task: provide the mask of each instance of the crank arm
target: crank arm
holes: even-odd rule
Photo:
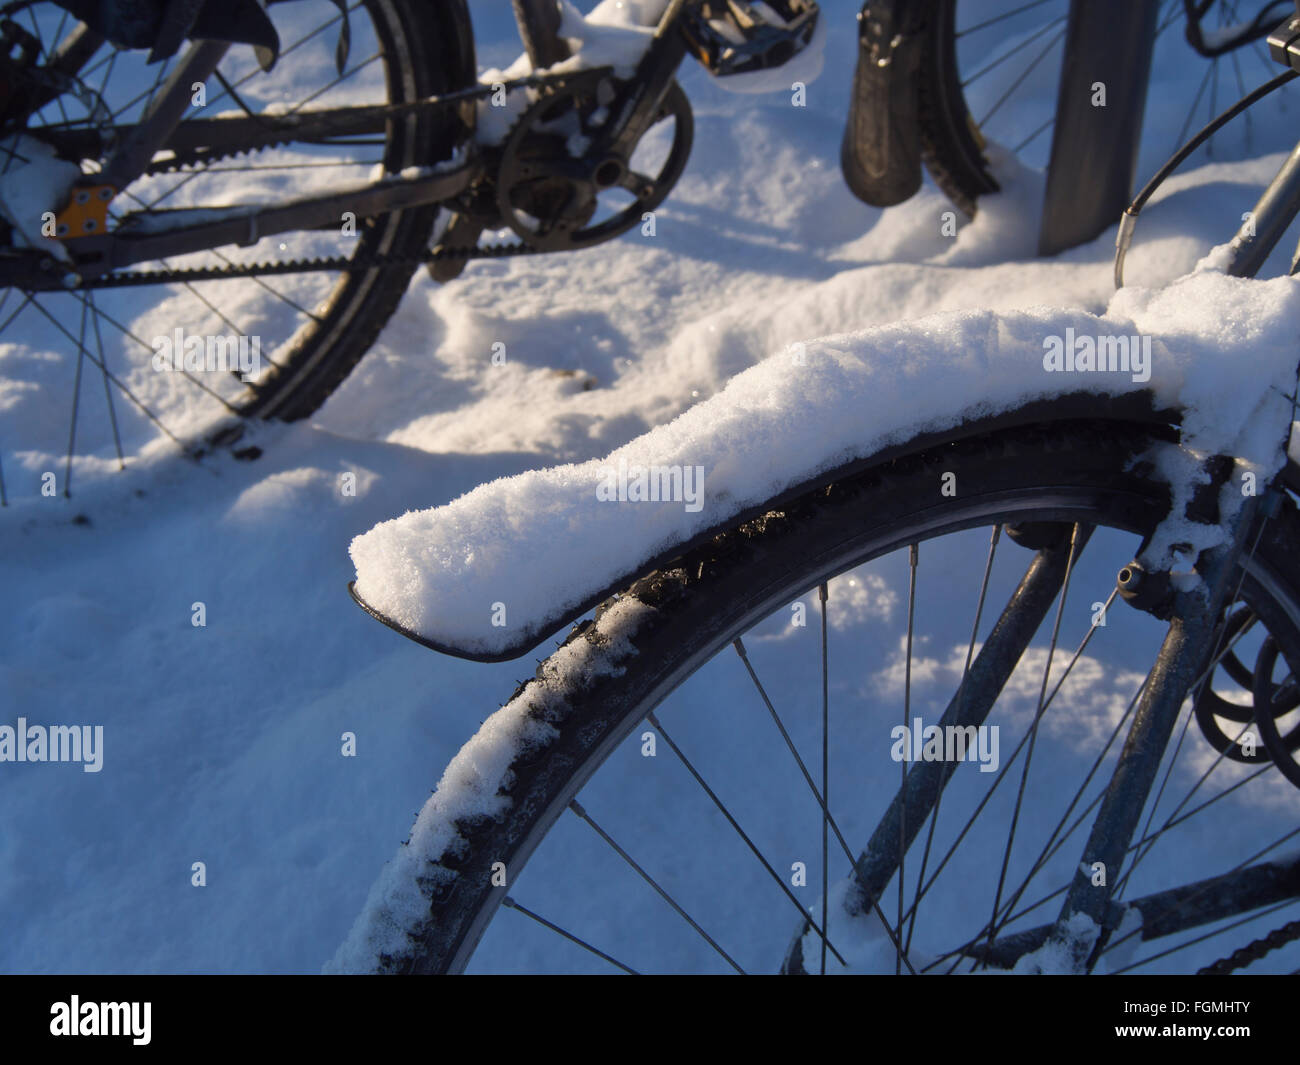
[[[605,154],[629,160],[638,143],[657,119],[662,103],[672,84],[677,70],[688,53],[688,44],[682,26],[683,11],[695,0],[671,0],[656,28],[654,38],[641,61],[625,95],[614,104],[614,113],[618,116],[609,127],[615,132],[602,144]]]

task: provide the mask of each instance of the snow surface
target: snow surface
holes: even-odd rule
[[[395,514],[443,505],[499,477],[603,457],[723,391],[736,376],[798,342],[894,326],[935,314],[1102,316],[1157,321],[1159,293],[1230,236],[1294,143],[1293,101],[1266,100],[1250,132],[1239,122],[1166,184],[1144,211],[1126,271],[1141,307],[1110,302],[1114,232],[1048,261],[1033,257],[1047,137],[997,164],[1004,191],[952,237],[941,228],[950,204],[928,183],[912,201],[884,212],[857,203],[837,171],[859,0],[825,0],[825,70],[798,109],[787,91],[739,97],[690,64],[680,74],[696,114],[696,142],[683,179],[659,211],[654,239],[637,234],[577,255],[477,262],[446,287],[417,274],[396,315],[348,381],[310,422],[253,433],[261,459],[187,461],[136,411],[117,403],[128,470],[119,473],[97,369],[85,366],[71,498],[41,496],[41,473],[64,471],[76,351],[32,327],[0,336],[0,455],[8,504],[0,513],[0,578],[8,606],[0,623],[0,723],[103,724],[104,768],[0,763],[0,903],[7,917],[0,967],[5,972],[316,972],[346,940],[384,868],[458,751],[530,669],[439,657],[373,622],[347,596],[349,542]],[[690,797],[691,781],[666,752],[644,759],[635,733],[583,792],[583,804],[711,928],[735,927],[744,964],[771,969],[798,928],[756,863]],[[830,652],[861,670],[832,688],[831,802],[849,841],[865,839],[898,783],[898,765],[876,759],[902,706],[908,570],[889,561],[830,581]],[[812,800],[772,803],[804,786],[796,770],[765,770],[779,741],[737,692],[736,662],[716,662],[658,714],[774,860],[808,862],[807,903],[820,898],[820,820]],[[582,826],[562,822],[516,885],[519,900],[607,946],[650,938],[643,968],[676,972],[701,966],[690,932]],[[1151,628],[1115,607],[1099,636],[1119,642],[1081,658],[1061,692],[1070,714],[1046,715],[1028,791],[1077,769],[1084,742],[1106,737],[1151,660]],[[1127,898],[1231,867],[1297,824],[1295,791],[1272,774],[1239,788],[1156,846]],[[922,554],[911,706],[931,722],[959,679],[971,625],[954,600],[975,593],[987,543],[976,533]],[[806,596],[807,628],[777,616],[745,640],[800,750],[817,750],[816,598]],[[1204,70],[1173,30],[1160,39],[1138,179],[1168,157]],[[605,971],[583,952],[551,958],[549,934],[507,914],[478,948],[477,969]],[[943,903],[954,925],[988,919],[989,853],[978,849],[943,874],[961,888]],[[507,3],[471,0],[481,68],[506,69],[520,53]],[[1132,543],[1094,536],[1066,620],[1106,597]],[[181,302],[147,290],[96,296],[144,339],[175,328]],[[109,357],[166,423],[201,424],[204,409],[131,367],[121,347]],[[320,188],[331,171],[296,170],[287,181],[250,171],[226,175],[240,202]],[[1030,105],[993,138],[1018,145],[1055,101],[1047,60],[1028,83]],[[1047,646],[1036,642],[1009,686],[1009,713],[1020,722],[1035,711]],[[277,306],[260,286],[211,286],[225,315],[256,320]],[[1215,759],[1192,726],[1169,787],[1190,788]],[[475,740],[476,778],[488,802],[498,756]],[[1237,350],[1243,375],[1275,361],[1262,343]],[[1240,332],[1205,308],[1187,330]],[[1035,807],[1020,820],[1026,840],[1054,823]],[[311,282],[277,278],[275,287],[311,304]],[[75,324],[73,296],[50,296],[51,313]],[[1215,939],[1190,961],[1209,962],[1239,943]],[[204,206],[195,181],[163,205]],[[1257,968],[1291,972],[1298,960],[1282,950]],[[1289,234],[1265,273],[1284,273],[1295,233]],[[612,886],[612,909],[598,912],[587,888]],[[1295,915],[1282,913],[1241,930],[1250,939]],[[1248,86],[1272,75],[1247,54]],[[330,70],[333,39],[320,41],[318,69]],[[193,862],[206,863],[207,887],[192,887]],[[359,103],[364,74],[338,88]],[[1236,91],[1223,64],[1220,106]],[[343,733],[356,737],[355,757],[340,756]],[[196,601],[206,604],[206,627],[190,623]],[[1210,781],[1242,779],[1221,763]],[[490,364],[494,343],[506,348],[505,366]],[[343,474],[355,476],[355,496],[339,491]],[[1153,968],[1186,969],[1178,954]]]
[[[1200,271],[1159,290],[1125,288],[1102,316],[1042,308],[1008,315],[969,310],[810,341],[796,352],[778,353],[733,379],[720,394],[602,458],[497,480],[439,508],[406,513],[358,537],[349,549],[357,570],[357,592],[368,605],[428,641],[488,656],[539,639],[558,618],[664,551],[821,473],[923,434],[1079,389],[1112,396],[1150,388],[1161,404],[1189,409],[1183,444],[1195,454],[1234,454],[1255,468],[1261,482],[1280,467],[1290,422],[1300,336],[1300,284],[1286,277],[1258,283]],[[1152,336],[1150,382],[1121,371],[1048,372],[1044,366],[1045,337],[1065,337],[1070,329],[1077,336]],[[640,469],[703,467],[705,504],[697,510],[679,501],[601,500],[597,491],[606,471],[625,464],[630,478]],[[1250,374],[1241,373],[1240,351],[1258,352]],[[494,603],[506,603],[505,624],[493,610]]]

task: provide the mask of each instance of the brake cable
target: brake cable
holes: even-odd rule
[[[1123,213],[1116,239],[1116,252],[1114,268],[1115,288],[1123,288],[1123,264],[1132,239],[1139,213],[1156,190],[1203,142],[1247,108],[1300,75],[1296,70],[1287,70],[1254,90],[1205,126],[1173,155],[1148,183]]]

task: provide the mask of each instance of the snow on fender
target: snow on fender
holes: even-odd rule
[[[950,313],[807,342],[799,366],[776,355],[733,378],[720,393],[599,460],[530,472],[487,483],[444,506],[403,514],[353,539],[354,595],[373,615],[424,644],[465,657],[492,660],[521,655],[607,589],[626,582],[667,551],[825,473],[914,438],[1064,394],[1084,391],[1113,396],[1150,391],[1159,407],[1183,409],[1183,450],[1234,455],[1264,484],[1283,464],[1300,352],[1300,279],[1237,280],[1205,267],[1159,290],[1132,288],[1116,292],[1104,316],[1045,308],[1000,315],[985,311]]]

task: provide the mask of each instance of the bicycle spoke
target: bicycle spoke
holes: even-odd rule
[[[828,819],[826,813],[829,799],[828,776],[829,771],[828,722],[828,710],[829,704],[828,683],[827,608],[828,594],[827,584],[823,582],[819,587],[821,644],[822,686],[822,791],[823,799],[821,824],[822,834],[822,878],[821,887],[823,924],[828,932],[829,926],[828,889],[829,879],[828,836]],[[821,938],[820,959],[820,975],[825,975],[826,959],[826,934]]]
[[[112,316],[102,309],[96,308],[95,314],[143,349],[153,352],[153,347]],[[186,378],[194,385],[205,392],[218,402],[225,406],[228,412],[238,414],[236,408],[210,386],[187,371],[181,371]],[[110,380],[130,396],[129,392],[124,383],[110,374]]]
[[[1044,132],[1054,127],[1055,123],[1055,115],[1044,122],[1027,137],[1013,148],[1013,152],[1018,154],[1041,135]]]
[[[958,39],[1004,21],[1024,12],[1041,6],[1050,0],[1031,0],[1033,1],[993,17],[975,25],[954,33],[954,39]]]
[[[1116,885],[1117,897],[1123,889],[1141,861],[1151,850],[1156,842],[1167,832],[1197,812],[1206,808],[1233,791],[1275,767],[1272,762],[1268,762],[1255,772],[1221,791],[1180,818],[1176,816],[1187,800],[1180,804],[1161,827],[1153,833],[1147,834],[1150,824],[1145,827],[1143,837],[1129,849],[1134,857]],[[1199,788],[1224,758],[1221,753],[1198,780],[1187,798]],[[1242,727],[1241,735],[1249,728],[1248,724]]]
[[[779,715],[773,705],[750,660],[742,639],[738,637],[733,642],[733,646],[745,667],[762,700],[778,729],[789,751],[805,780],[812,794],[837,840],[846,858],[852,863],[854,857],[835,819],[787,731]]]
[[[117,456],[120,470],[125,468],[122,445],[106,368],[107,359],[104,351],[98,316],[95,312],[93,291],[86,294],[86,300],[92,313],[92,323],[94,331],[106,401]]]
[[[343,82],[351,78],[377,60],[383,58],[383,52],[376,52],[368,58],[344,73],[336,76],[333,81],[313,92],[293,107],[289,109],[288,114],[294,114],[307,104]]]
[[[49,65],[51,58],[51,54],[40,32],[36,17],[34,8],[28,6],[27,11],[34,35],[37,40],[43,65]],[[59,22],[52,36],[52,40],[58,41],[62,39],[63,32],[69,13],[66,9],[63,8]],[[55,97],[55,102],[65,122],[69,122],[69,117],[66,111],[61,94]]]
[[[1175,827],[1240,788],[1276,768],[1273,763],[1269,762],[1261,766],[1249,775],[1237,781],[1209,799],[1190,810],[1184,815],[1168,821],[1157,831],[1157,835]],[[1134,848],[1145,844],[1150,837],[1145,837],[1134,844]],[[1128,876],[1126,871],[1124,879]]]
[[[1177,136],[1175,140],[1174,151],[1181,147],[1187,139],[1186,135],[1194,118],[1196,110],[1208,84],[1213,68],[1207,67],[1191,105]],[[1175,154],[1171,150],[1170,155]]]
[[[1181,0],[1172,0],[1166,5],[1166,9],[1169,13],[1160,24],[1156,32],[1155,39],[1158,39],[1163,32],[1180,19],[1183,15]]]
[[[70,499],[71,464],[75,446],[76,427],[78,416],[83,360],[86,353],[84,344],[87,312],[86,304],[83,302],[79,329],[78,352],[73,390],[74,394],[69,433],[68,447],[65,467],[64,496]]]
[[[1238,98],[1245,97],[1248,93],[1244,83],[1238,52],[1235,50],[1230,53],[1235,79],[1238,89]],[[1244,124],[1247,155],[1251,154],[1253,143],[1253,118],[1250,107],[1244,111]]]
[[[744,971],[727,953],[676,901],[657,881],[653,878],[611,837],[603,830],[577,801],[573,800],[569,805],[569,810],[588,825],[644,880],[739,974],[745,975]]]
[[[996,927],[1005,927],[1067,889],[1068,884],[1037,901],[1021,911],[1013,912],[1014,907],[1037,874],[1070,839],[1093,809],[1101,802],[1102,793],[1098,794],[1079,814],[1067,830],[1066,823],[1135,708],[1149,677],[1149,672],[1129,702],[1124,714],[1112,729],[1110,735],[1049,836],[1035,861],[1018,886],[1008,897],[1002,908],[1001,922],[990,921],[969,941],[957,950],[963,951],[987,935],[994,936]],[[1044,713],[1051,704],[1074,663],[1079,658],[1097,626],[1091,626],[1058,684],[1044,706]],[[950,952],[938,960],[951,956],[954,952]]]
[[[963,694],[969,677],[971,665],[1001,531],[1001,525],[993,525],[990,544],[962,673],[955,698],[956,705],[961,707]],[[909,952],[919,909],[920,889],[925,879],[925,874],[938,821],[943,795],[941,790],[927,819],[929,824],[920,869],[917,875],[918,893],[910,910],[904,950]]]
[[[170,63],[170,59],[159,64],[153,84],[148,88],[138,93],[115,110],[109,113],[114,122],[127,112],[136,104],[143,100],[145,101],[145,111],[152,101],[164,79],[166,69]],[[103,97],[111,70],[111,65],[100,85],[99,96]]]
[[[122,381],[101,365],[100,368],[119,389],[129,399],[164,433],[178,445],[182,450],[186,450],[184,443],[167,429],[162,423],[131,391]],[[75,339],[55,316],[54,316],[33,297],[29,294],[30,303],[53,325],[76,344]],[[117,324],[102,311],[97,309],[96,313],[112,324]],[[94,363],[95,357],[86,352],[86,356]]]
[[[1066,21],[1066,16],[1062,16],[1052,22],[1046,24],[1034,34],[1016,46],[973,74],[966,80],[960,83],[963,89],[967,88],[972,84],[1013,57],[1019,52],[1031,45],[1055,27]]]
[[[1001,868],[991,917],[990,946],[999,926],[997,920],[1009,861],[1023,804],[1024,795],[1036,745],[1038,729],[1044,710],[1051,670],[1074,565],[1092,530],[1083,530],[1077,522],[1073,528],[1064,576],[1059,597],[1036,711],[1030,730],[1028,752],[1023,767],[1015,805],[1003,854]]]
[[[971,666],[970,697],[950,700],[938,727],[982,725],[1046,615],[1061,588],[1068,559],[1060,547],[1038,551]],[[853,874],[863,899],[878,899],[898,866],[897,845],[904,804],[919,815],[909,820],[910,828],[904,847],[910,846],[935,801],[957,768],[948,762],[919,762],[906,775],[904,789],[895,796],[856,864]],[[942,871],[1019,755],[1019,746],[959,833],[927,884],[920,887],[914,898],[913,910]]]
[[[280,50],[279,59],[282,59],[341,21],[344,16],[337,14],[286,48]],[[255,67],[251,71],[233,82],[233,86],[237,88],[263,73],[259,67]],[[205,104],[195,110],[196,114],[200,113],[226,97],[225,93],[221,92],[207,100]],[[362,7],[362,0],[357,2],[346,9],[349,16]]]
[[[986,125],[989,121],[1039,64],[1057,45],[1064,38],[1066,30],[1062,29],[1020,74],[1002,95],[978,122],[980,126]]]
[[[917,571],[919,556],[917,544],[913,543],[909,547],[909,585],[906,642],[906,654],[903,717],[904,731],[910,726],[910,701]],[[905,859],[907,846],[906,801],[899,808],[897,914],[896,927],[902,930],[905,886]],[[900,759],[900,795],[907,795],[907,759]],[[896,948],[895,976],[901,973],[902,949],[900,943]]]
[[[855,858],[826,802],[805,763],[800,755],[755,670],[741,638],[737,637],[733,642],[733,646],[745,667],[762,700],[778,729],[791,755],[799,769],[810,791],[850,865],[855,862]],[[897,945],[897,936],[877,903],[873,905],[873,910],[893,942]]]
[[[802,919],[810,925],[842,965],[846,965],[845,959],[830,941],[824,927],[817,924],[794,895],[783,879],[740,826],[725,805],[712,790],[680,749],[672,740],[655,715],[651,713],[646,718],[663,737],[671,749],[742,840],[760,862],[771,877],[799,912]]]
[[[508,896],[502,900],[502,905],[523,914],[536,922],[631,975],[640,975],[636,971],[582,939],[535,913],[517,902],[512,897]]]

